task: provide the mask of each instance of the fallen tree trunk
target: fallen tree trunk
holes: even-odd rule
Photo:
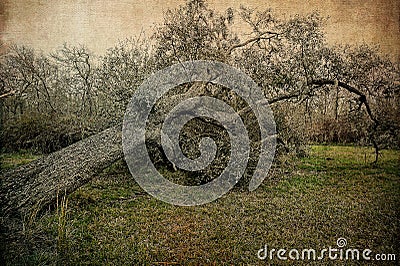
[[[38,211],[55,202],[58,193],[69,194],[90,181],[93,176],[116,160],[123,157],[122,144],[122,126],[120,124],[49,155],[13,170],[6,172],[0,180],[0,217],[17,217],[23,221],[27,219],[32,219]],[[172,107],[184,100],[199,94],[210,95],[224,95],[224,89],[216,87],[210,87],[206,84],[195,83],[184,87],[170,95],[167,101],[160,101],[157,105],[160,114],[153,116],[153,120],[148,129],[151,133],[146,136],[156,144],[160,129],[159,124],[162,124],[164,114],[168,113]],[[372,114],[365,96],[358,90],[339,81],[338,85],[359,96],[361,95],[368,113],[373,121],[377,121]],[[269,104],[300,97],[301,92],[285,95],[268,100]],[[313,81],[312,85],[320,86],[336,84],[330,80],[321,80]],[[251,109],[248,105],[237,110],[240,115],[248,117]],[[232,101],[238,97],[232,97],[230,104],[235,106],[242,105]],[[165,163],[163,154],[160,154],[162,163]],[[158,149],[158,145],[154,144],[154,150]],[[213,125],[218,128],[218,124]]]
[[[58,194],[63,195],[67,195],[73,192],[83,185],[89,182],[95,175],[118,159],[123,158],[122,139],[122,123],[76,143],[72,145],[43,157],[30,163],[0,174],[3,176],[0,179],[0,233],[12,234],[22,231],[24,226],[35,218],[36,214],[48,206],[56,202]],[[169,99],[167,106],[170,106],[180,102],[182,98],[189,97],[197,93],[198,86],[194,86],[182,95]],[[146,136],[155,143],[159,134],[159,129],[155,128]],[[153,123],[161,123],[158,118]],[[153,150],[157,149],[159,145],[155,144]],[[200,86],[204,90],[205,86]]]
[[[122,144],[122,125],[120,124],[35,161],[4,173],[0,180],[0,215],[1,231],[12,232],[21,231],[25,223],[33,220],[37,213],[47,206],[56,202],[58,194],[69,194],[88,182],[100,171],[117,160],[123,157]],[[225,95],[223,89],[216,87],[207,88],[207,84],[196,84],[184,87],[183,91],[169,95],[169,100],[156,104],[160,114],[154,116],[152,122],[147,130],[150,132],[146,137],[152,145],[152,155],[159,148],[160,124],[163,120],[163,115],[169,112],[172,107],[183,100],[199,94],[206,95]],[[341,82],[337,82],[339,86],[361,97],[362,103],[367,107],[367,112],[373,121],[377,123],[372,113],[364,94],[352,87]],[[233,97],[230,102],[233,106],[237,106],[237,112],[251,122],[253,120],[249,114],[252,108],[233,101]],[[269,104],[300,97],[301,92],[285,95],[269,100]],[[313,81],[312,85],[316,86],[331,85],[336,82],[328,80]],[[221,126],[210,121],[204,122],[217,128]],[[165,163],[165,155],[160,151],[161,163]]]
[[[11,233],[22,231],[24,224],[34,218],[39,211],[53,203],[56,202],[58,194],[62,195],[71,193],[91,180],[93,176],[112,163],[123,157],[121,130],[122,126],[118,125],[51,154],[43,157],[30,163],[4,173],[0,180],[0,213],[3,233]]]
[[[115,126],[72,145],[27,164],[3,173],[0,179],[0,228],[2,233],[13,234],[22,231],[24,226],[34,220],[38,212],[57,201],[57,195],[68,195],[90,181],[97,173],[117,160],[123,158],[122,139],[122,124]],[[197,84],[190,87],[183,94],[173,95],[165,102],[161,102],[157,105],[160,110],[160,114],[153,116],[153,120],[148,129],[146,137],[149,144],[150,154],[160,154],[160,164],[169,163],[160,147],[160,125],[163,121],[162,116],[178,103],[201,92],[206,92],[207,87],[203,84]],[[221,126],[208,120],[202,124],[211,124],[217,128]],[[157,158],[153,158],[155,163],[157,164]],[[246,116],[249,117],[247,110]]]

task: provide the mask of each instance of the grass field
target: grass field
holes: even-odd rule
[[[373,150],[369,148],[342,146],[312,146],[308,157],[300,159],[288,159],[286,168],[275,169],[270,177],[255,192],[232,191],[216,201],[202,206],[192,207],[177,207],[162,202],[144,193],[120,163],[107,169],[88,185],[81,188],[63,201],[61,195],[57,211],[45,214],[26,230],[26,243],[13,244],[14,253],[10,254],[10,264],[58,264],[123,265],[243,265],[293,264],[293,261],[270,260],[259,260],[256,253],[267,244],[269,249],[301,249],[312,248],[318,251],[328,247],[337,248],[336,240],[342,237],[347,240],[346,248],[369,249],[374,253],[396,254],[397,264],[400,258],[400,229],[399,225],[400,197],[400,151],[384,150],[377,165],[372,165]],[[9,168],[35,158],[31,153],[19,155],[2,155],[2,165]],[[356,261],[329,260],[326,255],[325,260],[312,262],[317,265],[344,263],[351,265],[361,263]],[[306,260],[297,262],[298,266],[310,261]],[[397,265],[395,261],[386,264]]]

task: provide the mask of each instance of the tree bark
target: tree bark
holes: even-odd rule
[[[120,124],[49,155],[41,158],[30,163],[4,173],[0,180],[0,210],[2,233],[14,233],[22,230],[24,225],[33,219],[37,213],[56,201],[58,194],[68,194],[74,191],[91,180],[97,173],[117,160],[123,157],[122,144],[122,132]]]

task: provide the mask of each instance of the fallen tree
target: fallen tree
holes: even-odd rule
[[[56,202],[58,193],[68,195],[91,180],[99,172],[117,160],[123,158],[122,141],[122,125],[120,124],[58,151],[15,169],[5,172],[0,180],[0,216],[2,220],[2,231],[9,232],[15,232],[22,229],[24,224],[35,218],[37,213],[46,207]],[[158,111],[154,115],[146,134],[147,142],[153,162],[164,166],[169,163],[160,147],[160,132],[164,114],[168,113],[171,108],[181,101],[199,94],[221,97],[224,101],[227,97],[220,96],[226,94],[225,89],[202,84],[183,86],[183,91],[177,90],[162,101],[156,104]],[[377,124],[378,122],[372,114],[366,96],[356,89],[341,82],[337,82],[339,86],[360,97],[361,103],[365,105],[368,115]],[[244,120],[254,121],[250,107],[233,101],[238,96],[234,96],[230,101]],[[291,94],[284,95],[268,100],[268,104],[272,104],[294,98],[310,97],[299,91]],[[211,121],[202,121],[200,117],[201,126],[190,134],[197,134],[201,128],[211,128],[213,132],[219,132],[220,125]],[[257,146],[260,140],[255,137],[253,152],[250,157],[253,164],[257,164]],[[335,85],[335,81],[324,80],[311,83],[318,88],[324,85]],[[224,167],[224,160],[217,161],[217,165],[213,164],[210,172]],[[187,146],[191,155],[196,154],[197,146],[189,143]],[[249,131],[253,126],[251,122],[247,121]],[[202,136],[201,134],[193,138],[199,140]],[[221,137],[216,142],[226,140]],[[376,153],[378,156],[378,148],[375,144]],[[251,177],[251,169],[249,168],[249,173]]]
[[[56,203],[59,195],[68,195],[87,183],[102,170],[123,157],[122,140],[122,123],[115,126],[58,151],[50,154],[30,163],[2,173],[0,181],[0,245],[14,239],[18,241],[23,237],[24,228],[32,222],[38,214],[47,207]],[[261,139],[257,119],[250,106],[236,94],[226,88],[208,83],[200,83],[194,82],[179,86],[171,90],[157,101],[146,125],[146,147],[154,165],[169,169],[174,172],[178,169],[168,161],[161,146],[161,129],[166,115],[178,104],[197,95],[214,97],[227,103],[239,114],[249,134],[250,142],[249,162],[243,176],[240,180],[241,184],[246,184],[251,177],[258,162]],[[229,142],[229,138],[224,129],[218,121],[198,117],[196,123],[190,123],[182,129],[181,145],[184,152],[190,158],[199,156],[198,144],[202,138],[207,137],[213,138],[220,152],[209,166],[195,174],[189,173],[185,185],[196,185],[208,182],[211,178],[219,175],[226,166],[230,147],[226,148],[224,144]],[[372,113],[367,97],[359,90],[349,85],[336,80],[316,80],[307,85],[308,90],[300,90],[263,101],[257,104],[274,104],[284,101],[295,100],[300,101],[305,98],[315,97],[312,92],[327,86],[338,86],[359,97],[360,105],[364,105],[369,116],[376,126],[379,122]],[[287,153],[288,147],[283,139],[278,136],[278,144],[284,147]],[[376,161],[378,158],[378,146],[373,142],[376,149]],[[188,106],[190,110],[196,108]]]
[[[117,125],[102,132],[85,139],[72,145],[43,157],[30,163],[3,173],[0,182],[1,230],[3,234],[13,234],[16,232],[22,231],[24,226],[35,218],[36,214],[48,206],[56,202],[58,194],[69,194],[88,182],[93,178],[93,176],[112,163],[123,157],[121,142],[121,125]]]
[[[81,141],[22,166],[1,173],[0,184],[0,221],[2,237],[14,236],[18,238],[18,234],[23,231],[26,225],[30,224],[40,212],[57,202],[58,195],[68,195],[87,183],[100,171],[123,157],[122,140],[122,123]],[[156,104],[158,111],[153,114],[148,125],[146,136],[147,147],[155,165],[170,166],[160,144],[160,133],[163,117],[170,109],[183,100],[190,98],[198,94],[213,95],[221,96],[226,89],[213,86],[209,84],[192,84],[178,88]],[[199,130],[206,128],[215,135],[217,143],[225,141],[224,134],[215,134],[222,128],[219,123],[199,118]],[[204,170],[209,174],[220,171],[225,162],[221,157],[216,163]],[[236,103],[238,113],[242,115],[244,120],[250,120],[252,112],[247,108]],[[198,146],[187,144],[188,154],[195,154]],[[197,130],[192,131],[189,135],[195,134],[189,139],[196,140],[200,139],[204,136],[196,134]],[[257,152],[252,150],[251,162],[254,156],[253,164],[257,163]],[[256,138],[255,146],[259,145],[260,140]],[[253,122],[246,121],[250,128]],[[210,93],[209,89],[215,90]]]

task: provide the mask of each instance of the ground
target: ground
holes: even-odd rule
[[[259,260],[256,253],[266,245],[271,249],[312,249],[319,251],[327,247],[338,248],[336,239],[345,238],[347,242],[345,249],[373,250],[371,254],[396,254],[397,264],[400,259],[400,221],[400,151],[383,150],[378,164],[373,166],[373,149],[364,147],[338,146],[311,146],[309,156],[302,158],[288,158],[280,169],[276,168],[257,190],[250,192],[234,190],[214,202],[202,206],[190,207],[181,207],[169,205],[147,195],[134,181],[121,162],[109,167],[94,180],[63,200],[62,194],[59,195],[60,202],[55,211],[50,211],[26,227],[26,243],[10,243],[9,264],[45,264],[136,265],[140,264],[151,265],[263,265],[289,263],[277,259],[276,254],[273,259]],[[34,155],[26,153],[1,155],[2,167],[10,168],[34,159]],[[322,261],[315,261],[315,265],[328,264],[359,264],[354,260],[329,260],[326,255]]]

